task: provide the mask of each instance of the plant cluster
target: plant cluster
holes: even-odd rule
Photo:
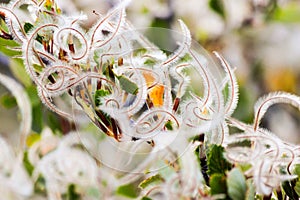
[[[175,51],[158,48],[132,26],[126,18],[125,9],[131,1],[124,0],[103,15],[96,14],[100,19],[91,27],[84,27],[86,17],[82,14],[75,16],[65,16],[54,0],[15,0],[9,4],[0,6],[1,24],[1,40],[6,46],[4,53],[13,52],[15,59],[22,59],[27,72],[37,88],[39,98],[48,108],[59,115],[77,123],[78,132],[72,131],[63,136],[54,133],[47,127],[40,133],[31,134],[31,104],[21,86],[10,78],[0,75],[0,82],[7,87],[15,97],[22,114],[22,123],[20,129],[20,148],[15,152],[5,140],[1,138],[0,177],[0,190],[6,199],[104,199],[112,198],[163,199],[282,199],[286,198],[297,199],[300,194],[300,183],[298,177],[300,173],[300,147],[283,141],[273,133],[260,127],[260,122],[271,105],[279,103],[287,103],[300,109],[300,98],[295,95],[283,92],[272,93],[260,98],[254,106],[254,120],[252,124],[246,124],[231,116],[238,104],[238,84],[232,68],[222,56],[216,52],[214,54],[223,70],[221,71],[204,51],[192,41],[190,33],[183,21],[179,20],[181,32],[167,32],[180,37]],[[98,130],[90,132],[83,128],[85,115]],[[65,102],[61,107],[56,99]],[[77,112],[85,114],[80,117]]]

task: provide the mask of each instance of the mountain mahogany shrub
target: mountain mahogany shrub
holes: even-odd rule
[[[27,71],[38,88],[39,95],[44,104],[55,112],[65,117],[72,118],[72,114],[60,109],[53,103],[52,98],[68,93],[84,111],[95,125],[106,134],[113,137],[118,141],[135,140],[150,140],[158,132],[166,130],[188,127],[203,132],[211,128],[214,115],[230,114],[236,104],[236,97],[230,97],[225,112],[221,92],[209,68],[207,59],[191,48],[191,39],[189,31],[183,22],[178,21],[182,29],[183,39],[179,48],[172,54],[168,56],[141,36],[138,32],[134,30],[126,19],[124,9],[128,2],[124,1],[110,11],[93,26],[88,30],[83,30],[80,25],[85,18],[84,16],[66,17],[61,14],[55,3],[47,2],[25,2],[33,14],[32,19],[23,19],[13,14],[24,2],[18,1],[0,10],[10,31],[2,35],[10,35],[22,45],[22,56]],[[189,85],[192,73],[196,73],[203,86],[198,89],[191,89]],[[226,72],[232,73],[228,66],[224,64]],[[218,128],[222,126],[222,120],[216,124]],[[232,83],[236,80],[232,79]]]
[[[0,6],[1,24],[1,37],[6,40],[13,40],[20,45],[7,47],[20,53],[14,54],[22,58],[27,72],[36,86],[41,100],[47,107],[56,113],[71,120],[75,120],[72,112],[60,108],[55,104],[53,99],[59,96],[70,96],[67,100],[75,102],[74,108],[82,111],[99,130],[114,139],[95,140],[97,144],[92,145],[84,136],[80,142],[64,142],[66,136],[50,146],[52,151],[43,148],[50,145],[41,138],[26,147],[20,154],[25,164],[33,169],[32,180],[35,184],[35,190],[47,195],[51,199],[74,197],[79,198],[106,198],[116,195],[134,198],[154,199],[201,198],[216,199],[224,198],[239,199],[253,199],[255,195],[266,198],[284,198],[284,195],[294,198],[300,195],[299,183],[297,177],[299,169],[299,146],[282,141],[274,134],[260,127],[260,122],[270,106],[277,103],[288,103],[300,109],[300,100],[298,96],[282,92],[270,94],[259,99],[255,105],[254,124],[246,124],[231,117],[238,103],[238,86],[234,71],[224,58],[216,52],[214,53],[224,71],[217,74],[214,64],[198,45],[193,44],[189,30],[183,21],[179,20],[181,31],[178,47],[174,52],[170,53],[157,47],[135,29],[126,18],[125,8],[131,1],[122,1],[103,16],[89,29],[84,29],[82,25],[86,18],[83,14],[76,16],[65,16],[54,1],[49,0],[41,1],[19,0]],[[69,157],[77,159],[68,161],[79,167],[74,169],[62,161]],[[241,134],[229,134],[229,126],[239,129]],[[17,99],[22,92],[16,89],[11,90]],[[25,114],[30,115],[29,106],[19,104],[22,109],[27,108]],[[35,196],[32,191],[22,197]],[[86,192],[86,187],[92,188],[94,192]],[[1,75],[3,84],[10,85]],[[111,147],[102,141],[109,140]],[[281,186],[286,193],[281,194]],[[83,146],[89,153],[83,152]],[[40,185],[45,186],[41,192]],[[99,162],[97,167],[95,160]]]

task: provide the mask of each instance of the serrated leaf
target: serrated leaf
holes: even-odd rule
[[[233,168],[229,173],[227,178],[228,194],[231,199],[236,200],[244,200],[246,196],[247,188],[246,180],[244,175],[239,168]]]
[[[226,16],[224,4],[223,0],[210,0],[209,2],[209,6],[213,11],[219,15],[224,19],[226,18]]]
[[[231,164],[225,159],[223,155],[224,153],[224,147],[217,145],[213,144],[210,148],[208,153],[207,160],[208,169],[207,173],[210,175],[212,175],[215,173],[224,174],[225,176],[226,171],[230,170],[231,168]]]
[[[215,174],[210,177],[210,183],[209,181],[211,189],[210,191],[212,195],[221,194],[222,194],[226,195],[227,193],[226,176],[222,174]]]
[[[140,188],[144,189],[150,185],[160,183],[164,181],[163,177],[161,175],[157,174],[155,175],[150,177],[142,181],[139,185]]]
[[[138,93],[138,86],[133,82],[126,77],[122,75],[121,76],[117,76],[118,79],[120,84],[121,88],[127,92],[127,93],[134,94],[134,95]]]
[[[137,198],[139,193],[139,189],[132,184],[127,184],[129,185],[123,185],[117,188],[116,194],[117,193],[119,195],[124,196],[130,198]]]

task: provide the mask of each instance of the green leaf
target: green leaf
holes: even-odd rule
[[[150,177],[142,181],[139,185],[140,188],[144,189],[149,186],[155,184],[163,182],[164,180],[162,176],[158,174],[155,175]]]
[[[105,62],[107,63],[105,63],[102,65],[103,73],[105,76],[109,77],[111,81],[115,82],[115,78],[116,76],[113,70],[113,64],[111,63]]]
[[[249,170],[252,166],[251,164],[247,163],[245,164],[239,164],[238,167],[242,170],[240,171],[245,172]]]
[[[254,92],[252,91],[250,91],[249,88],[244,85],[240,84],[239,87],[239,101],[238,106],[233,114],[233,117],[235,117],[241,120],[242,121],[249,123],[252,123],[253,118],[251,117],[254,115],[252,107],[253,99],[254,98],[250,95]],[[258,72],[254,74],[263,74],[263,72],[259,70],[257,70]]]
[[[9,109],[13,108],[18,105],[17,104],[15,97],[10,94],[3,94],[0,98],[0,103],[4,108]]]
[[[39,133],[42,131],[43,127],[43,106],[40,104],[37,105],[33,107],[32,108],[32,130]]]
[[[29,175],[31,176],[33,172],[34,168],[34,167],[30,162],[28,158],[28,154],[27,150],[24,154],[23,163],[24,166]]]
[[[25,33],[28,33],[34,26],[30,23],[26,22],[24,25],[24,29]]]
[[[77,193],[76,192],[76,186],[74,184],[70,184],[72,185],[69,185],[68,189],[67,194],[63,195],[63,199],[68,200],[80,200],[81,198],[79,194]]]
[[[210,177],[210,183],[209,181],[211,189],[210,191],[212,195],[221,194],[222,194],[226,195],[227,193],[226,176],[222,174],[215,174]]]
[[[37,89],[35,85],[32,85],[26,88],[25,89],[32,105],[33,107],[38,105],[42,102],[41,101],[38,95]]]
[[[143,197],[142,198],[141,200],[153,200],[150,198],[145,196]]]
[[[118,188],[116,192],[118,195],[123,196],[130,198],[137,198],[139,194],[139,189],[132,184],[127,184],[129,185],[123,185],[119,187]]]
[[[13,46],[11,46],[3,44],[3,43],[1,44],[2,41],[12,41],[10,40],[5,40],[1,38],[0,39],[0,52],[9,57],[20,56],[22,55],[21,51],[18,51],[11,49],[15,47]],[[8,42],[3,42],[6,43]]]
[[[62,131],[63,125],[62,121],[66,120],[61,118],[63,117],[57,115],[56,113],[50,111],[49,113],[47,109],[46,111],[46,115],[44,115],[46,119],[45,122],[46,120],[47,125],[51,130],[56,131]]]
[[[250,149],[251,145],[251,141],[247,139],[243,140],[231,143],[227,146],[231,147],[249,147]]]
[[[4,21],[1,17],[0,20],[0,31],[1,29],[7,33],[9,32],[9,30],[5,21],[5,19]]]
[[[172,121],[168,120],[170,121],[167,121],[165,125],[166,129],[171,131],[172,129],[173,131]]]
[[[224,19],[226,18],[226,14],[223,0],[210,0],[209,2],[209,6],[213,11],[219,15]]]
[[[293,174],[298,175],[296,176],[300,177],[300,164],[296,164],[294,170]]]
[[[15,77],[26,87],[28,87],[33,84],[32,83],[31,79],[27,73],[24,66],[23,61],[20,59],[11,59],[10,68]]]
[[[10,57],[19,55],[20,57],[22,53],[23,52],[19,51],[13,50],[13,48],[21,46],[16,42],[16,41],[8,39],[5,39],[0,37],[0,52],[1,52],[5,55]],[[2,23],[4,24],[1,23],[1,27],[0,29],[2,29],[7,32],[7,31],[6,28],[7,30],[6,24]]]
[[[34,29],[34,25],[28,22],[25,22],[24,26],[24,30],[26,34],[27,33],[31,30],[32,30],[33,27]],[[40,34],[37,34],[36,39],[38,42],[42,44],[43,38]]]
[[[293,184],[289,181],[285,181],[282,183],[282,187],[287,196],[292,199],[298,199],[298,196],[292,185]]]
[[[94,100],[95,98],[95,105],[97,106],[101,105],[101,99],[100,101],[101,97],[104,97],[110,94],[111,93],[107,90],[103,90],[101,89],[96,91],[94,96],[95,96]]]
[[[256,193],[254,185],[252,181],[253,180],[248,180],[246,181],[247,187],[246,197],[245,200],[254,200],[255,198],[255,193]]]
[[[46,193],[46,181],[42,175],[39,175],[37,180],[36,181],[34,185],[34,189],[35,193],[39,193],[44,194]]]
[[[191,55],[187,53],[188,54],[185,54],[181,59],[180,57],[180,62],[188,62],[192,60],[192,59]]]
[[[209,149],[207,159],[208,171],[206,172],[210,175],[214,175],[212,174],[217,173],[224,174],[225,176],[226,171],[230,170],[231,168],[231,164],[225,159],[223,155],[224,153],[224,149],[222,146],[213,144]]]
[[[296,184],[294,188],[294,189],[298,196],[300,196],[300,181],[296,182]]]
[[[33,144],[41,139],[41,135],[37,133],[33,133],[33,134],[28,135],[26,139],[26,145],[29,147],[31,147]]]
[[[48,0],[44,3],[44,6],[48,11],[52,11],[53,3],[52,1]]]
[[[20,46],[17,42],[13,40],[9,40],[2,38],[0,38],[0,46],[11,47],[15,47]]]
[[[300,22],[300,6],[298,3],[294,2],[291,2],[286,5],[287,6],[281,7],[277,7],[273,15],[272,19],[275,21],[283,22],[288,23],[295,23]]]
[[[37,34],[36,40],[40,43],[42,44],[43,38],[41,35]]]
[[[26,91],[31,103],[32,107],[32,130],[33,130],[38,133],[39,133],[42,131],[43,125],[43,107],[41,103],[41,101],[38,95],[37,89],[35,85],[31,84],[31,85],[25,88]]]
[[[229,172],[227,180],[228,192],[229,197],[234,200],[244,200],[246,196],[247,188],[246,180],[243,174],[239,168],[235,168]]]
[[[170,36],[167,32],[163,31],[159,31],[159,33],[156,32],[159,30],[155,29],[148,29],[145,33],[145,37],[159,48],[164,51],[164,50],[169,49],[171,40]],[[165,28],[170,29],[170,22],[168,22],[168,20],[169,19],[156,17],[152,22],[150,26],[150,27],[154,27]]]
[[[33,64],[33,67],[36,72],[41,73],[43,71],[43,67],[42,66],[37,64]]]
[[[127,93],[134,94],[134,95],[138,93],[138,86],[133,82],[126,77],[122,75],[121,76],[117,76],[118,79],[120,84],[121,88],[127,92]]]
[[[295,185],[294,189],[297,195],[300,196],[300,178],[299,180],[300,174],[300,164],[296,164],[294,170],[293,174],[297,175],[298,177],[297,181]]]
[[[152,59],[148,59],[143,63],[146,65],[151,66],[155,65],[156,62]]]

